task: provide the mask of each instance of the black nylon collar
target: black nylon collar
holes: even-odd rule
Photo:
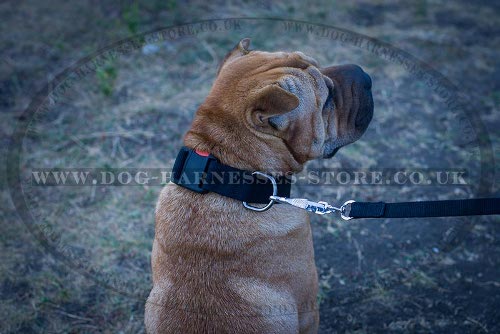
[[[197,153],[192,149],[183,146],[176,159],[172,172],[172,182],[183,187],[199,193],[205,193],[212,192],[244,202],[266,204],[270,201],[269,196],[273,195],[273,188],[270,180],[253,175],[252,172],[242,170],[225,165],[221,163],[212,155],[204,156]],[[277,185],[277,196],[286,197],[290,197],[291,185],[291,181],[289,177],[285,176],[279,176],[275,178]]]

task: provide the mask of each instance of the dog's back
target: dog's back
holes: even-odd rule
[[[317,280],[309,221],[305,212],[278,205],[274,210],[260,213],[243,210],[241,202],[213,194],[200,195],[170,183],[163,190],[158,203],[156,214],[156,232],[152,255],[153,277],[153,288],[146,304],[146,321],[148,333],[294,333],[317,324],[317,311],[316,304]]]
[[[309,219],[306,213],[290,206],[276,205],[264,212],[246,210],[239,201],[213,193],[200,194],[172,184],[165,187],[159,199],[156,216],[156,231],[152,255],[153,287],[146,306],[145,322],[149,333],[299,333],[316,332],[318,326],[317,295],[317,278]],[[373,113],[370,78],[359,66],[349,65],[321,68],[314,59],[299,52],[268,52],[249,50],[249,39],[244,39],[231,50],[224,59],[210,92],[197,111],[192,124],[184,139],[184,146],[210,154],[222,164],[248,172],[279,173],[299,173],[308,160],[331,157],[342,147],[358,139],[367,128]]]

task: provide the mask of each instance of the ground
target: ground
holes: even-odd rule
[[[500,69],[498,60],[500,8],[495,2],[416,1],[410,4],[394,1],[314,2],[238,2],[184,3],[173,0],[136,3],[125,1],[115,3],[63,1],[7,1],[0,4],[1,49],[0,76],[0,151],[3,158],[1,178],[0,273],[0,333],[90,332],[119,333],[143,332],[144,302],[151,285],[149,259],[154,230],[153,219],[155,202],[161,187],[156,185],[91,187],[31,187],[29,182],[22,182],[22,196],[11,199],[12,184],[8,183],[6,171],[18,168],[24,181],[34,168],[50,167],[135,168],[159,168],[171,165],[194,112],[210,88],[218,65],[226,51],[243,37],[251,37],[254,49],[304,51],[325,64],[358,63],[372,76],[376,115],[363,139],[341,150],[332,160],[311,162],[306,169],[331,168],[414,168],[466,169],[468,186],[309,185],[297,184],[292,195],[338,203],[347,200],[389,201],[466,198],[476,196],[498,196],[498,152],[499,137]],[[414,332],[419,333],[500,333],[499,254],[500,228],[496,217],[364,220],[344,222],[336,217],[311,217],[316,259],[320,282],[320,333]],[[219,31],[205,31],[195,35],[148,44],[104,64],[78,80],[50,106],[50,111],[32,120],[24,112],[39,90],[74,63],[118,41],[140,33],[179,24],[217,18],[241,18],[245,17],[275,19],[218,21]],[[323,29],[324,24],[363,34],[392,45],[423,62],[419,67],[436,69],[466,97],[464,107],[457,112],[438,95],[437,86],[413,74],[397,60],[338,40],[328,40],[307,29]],[[30,129],[23,137],[20,165],[7,155],[15,127],[29,123]],[[22,198],[35,218],[30,220],[13,206]],[[65,256],[50,250],[42,240],[47,236],[60,246]],[[287,26],[286,19],[302,21]]]

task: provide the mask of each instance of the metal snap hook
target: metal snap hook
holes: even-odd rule
[[[350,206],[349,209],[349,213],[348,211],[346,216],[346,206],[350,204],[356,202],[353,200],[348,200],[340,207],[340,211],[341,217],[343,220],[350,220],[354,218],[349,216],[350,212]]]
[[[246,202],[244,201],[242,202],[244,207],[251,210],[261,212],[268,210],[274,203],[275,202],[274,200],[270,200],[270,201],[266,206],[262,207],[258,207],[250,205]],[[254,175],[256,174],[265,177],[271,181],[273,188],[273,192],[272,196],[276,196],[277,194],[277,184],[275,179],[273,176],[260,172],[256,171],[251,174]]]

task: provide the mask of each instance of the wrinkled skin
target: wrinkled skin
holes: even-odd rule
[[[316,61],[300,52],[285,53],[281,52],[248,51],[242,40],[237,47],[226,56],[211,91],[204,104],[199,108],[191,129],[186,136],[186,145],[211,152],[223,159],[227,156],[237,154],[236,160],[230,160],[233,166],[252,170],[288,172],[297,172],[301,170],[305,162],[317,158],[333,156],[338,149],[360,138],[370,123],[373,113],[373,102],[371,94],[371,78],[357,65],[348,65],[319,68]]]
[[[239,201],[213,193],[199,194],[171,183],[163,189],[157,204],[155,234],[151,257],[153,280],[153,288],[146,303],[145,324],[148,333],[317,333],[319,315],[316,303],[318,287],[309,217],[305,211],[284,205],[276,205],[264,212],[247,211]],[[223,163],[242,169],[267,172],[299,172],[310,159],[333,156],[339,148],[359,138],[369,125],[373,111],[370,78],[358,66],[350,65],[320,68],[315,60],[301,53],[248,51],[249,40],[243,39],[224,59],[209,95],[199,108],[184,141],[186,146],[211,153]]]

